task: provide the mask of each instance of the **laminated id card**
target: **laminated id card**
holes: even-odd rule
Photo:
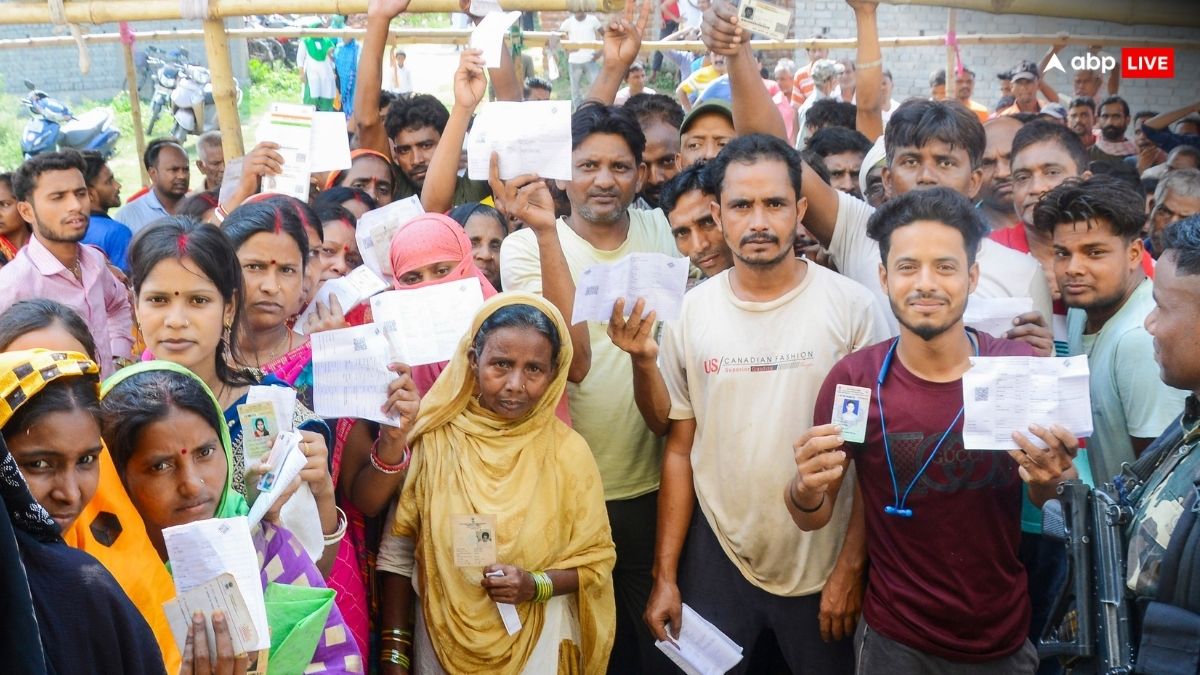
[[[836,387],[831,422],[842,427],[842,436],[846,442],[863,443],[865,439],[867,422],[871,393],[869,388],[838,384]]]

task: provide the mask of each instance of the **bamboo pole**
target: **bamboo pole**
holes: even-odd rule
[[[212,75],[211,84],[221,132],[223,153],[225,157],[240,157],[245,154],[236,97],[236,91],[225,27],[222,19],[209,19],[204,22],[205,45],[209,68]],[[197,134],[203,133],[203,116],[197,113]]]
[[[137,74],[131,44],[122,44],[126,75],[130,100],[130,110],[138,159],[138,165],[140,170],[142,186],[147,187],[150,183],[147,170],[141,159],[144,155],[146,146],[141,113]]]
[[[1085,47],[1096,45],[1107,47],[1168,47],[1184,50],[1200,50],[1200,41],[1178,38],[1148,38],[1112,36],[1068,36],[1064,34],[1025,35],[1021,34],[984,34],[980,35],[960,35],[956,38],[960,46],[997,45],[1046,45],[1063,44]],[[363,37],[365,31],[352,29],[227,29],[229,39],[254,39],[310,37]],[[424,29],[394,28],[389,35],[393,43],[466,44],[471,31],[453,29]],[[752,40],[754,49],[769,50],[791,50],[815,47],[834,49],[853,49],[858,45],[855,38],[834,39],[776,40]],[[70,35],[0,39],[0,49],[43,47],[72,47],[76,44]],[[918,37],[880,37],[880,47],[886,49],[945,46],[945,36],[922,36]],[[136,39],[143,41],[201,40],[205,37],[202,30],[139,31]],[[702,52],[706,50],[701,41],[646,41],[641,45],[645,51],[671,50]],[[538,47],[548,45],[552,32],[524,32],[525,46]],[[119,43],[119,35],[115,33],[83,34],[83,40],[93,44]],[[567,51],[602,48],[601,43],[561,41],[561,48]]]
[[[1130,25],[1153,25],[1191,27],[1200,27],[1200,12],[1189,11],[1177,0],[942,0],[875,0],[882,4],[901,6],[928,6],[952,8],[1003,15],[1024,15],[1042,17],[1095,20]]]
[[[129,21],[178,20],[184,18],[178,0],[81,0],[64,2],[67,23],[84,24],[95,24]],[[208,0],[208,19],[281,13],[306,14],[350,14],[367,12],[368,0]],[[505,9],[528,11],[557,11],[576,10],[605,13],[620,12],[624,7],[624,0],[506,0],[502,3]],[[53,22],[46,2],[4,2],[4,10],[0,14],[0,25],[23,24],[48,24]],[[458,0],[412,0],[406,12],[414,14],[456,12],[460,11]]]
[[[951,101],[956,100],[956,94],[957,84],[956,80],[957,68],[956,50],[952,38],[956,39],[956,28],[957,10],[952,8],[948,10],[946,48],[945,92],[946,100]]]

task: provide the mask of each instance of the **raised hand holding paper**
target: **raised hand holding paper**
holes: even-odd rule
[[[657,320],[673,320],[678,318],[685,293],[689,266],[687,258],[675,258],[659,253],[634,253],[611,265],[596,265],[585,269],[577,282],[572,321],[574,325],[582,321],[606,322],[611,318],[616,299],[624,298],[626,310],[631,310],[639,297],[645,299],[645,312],[655,311]]]
[[[1034,306],[1032,297],[1018,297],[986,298],[973,294],[968,298],[968,302],[964,315],[964,323],[968,326],[1001,339],[1013,326],[1013,319],[1022,314],[1033,311]]]
[[[964,408],[963,438],[964,448],[971,450],[1015,450],[1020,448],[1012,439],[1012,432],[1017,431],[1029,437],[1032,442],[1043,445],[1037,437],[1029,434],[1028,428],[1032,423],[1048,428],[1055,424],[1067,427],[1076,437],[1089,437],[1093,431],[1087,355],[1065,358],[1025,357],[972,357],[972,367],[962,377]]]
[[[314,391],[314,407],[317,414],[327,418],[347,417],[365,419],[392,426],[398,426],[397,422],[386,417],[381,410],[387,399],[389,383],[397,376],[387,369],[390,362],[388,342],[377,322],[365,325],[317,333],[312,336]]]
[[[395,201],[385,206],[365,213],[358,221],[355,236],[364,265],[384,280],[391,279],[393,274],[390,257],[390,244],[395,233],[414,218],[425,213],[418,196],[414,195],[407,198]]]
[[[273,103],[256,130],[256,142],[272,142],[278,144],[277,152],[284,158],[281,174],[262,177],[261,191],[265,193],[278,193],[307,201],[310,187],[312,135],[314,108],[308,105]]]
[[[482,50],[487,68],[499,68],[501,64],[504,37],[509,28],[520,16],[520,11],[494,12],[487,14],[472,32],[469,42],[470,48]]]
[[[318,302],[327,308],[331,306],[331,298],[336,297],[343,312],[343,316],[364,300],[387,289],[391,286],[366,265],[362,265],[343,277],[329,280],[322,284],[317,294],[305,309],[297,318],[293,330],[300,335],[306,334],[308,317],[316,312]]]
[[[492,153],[498,154],[500,179],[507,180],[526,174],[534,174],[545,179],[572,180],[571,153],[571,105],[569,101],[536,101],[512,102],[494,101],[484,106],[475,120],[467,142],[469,179],[488,181]]]
[[[373,317],[384,333],[394,360],[414,366],[448,361],[454,354],[459,341],[469,328],[477,310],[483,303],[482,288],[477,278],[471,278],[408,290],[394,290],[371,297]]]

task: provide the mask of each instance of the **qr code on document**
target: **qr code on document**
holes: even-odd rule
[[[985,387],[974,387],[974,402],[988,402],[990,390]]]

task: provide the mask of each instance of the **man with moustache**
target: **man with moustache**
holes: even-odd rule
[[[664,185],[679,172],[680,128],[684,118],[684,112],[677,102],[669,96],[651,93],[633,96],[623,105],[635,115],[646,139],[643,161],[646,167],[646,176],[639,194],[641,204],[634,203],[638,208],[655,208],[660,206],[660,195]]]
[[[745,658],[730,672],[751,673],[762,656],[759,638],[771,631],[791,672],[848,673],[853,669],[850,638],[853,615],[823,616],[825,596],[859,584],[857,570],[834,566],[842,555],[844,526],[850,516],[849,493],[840,502],[833,517],[840,526],[810,535],[789,526],[788,512],[780,505],[765,508],[761,494],[783,491],[793,462],[787,446],[810,426],[809,409],[827,370],[841,357],[885,337],[886,328],[870,293],[857,283],[794,255],[794,237],[806,204],[800,190],[802,167],[797,153],[782,139],[757,133],[734,140],[707,166],[710,212],[733,256],[733,267],[688,293],[679,320],[666,324],[661,353],[662,369],[670,395],[670,421],[663,467],[655,561],[655,586],[644,617],[658,640],[678,637],[684,602],[745,648]],[[846,540],[849,558],[861,559],[861,540]],[[750,419],[772,420],[770,424],[746,426]]]
[[[117,212],[116,219],[130,228],[134,236],[153,221],[174,214],[179,203],[187,194],[190,188],[190,164],[185,150],[175,141],[168,139],[157,139],[148,145],[143,156],[143,162],[151,181],[151,187],[144,195],[127,204]]]
[[[127,290],[110,272],[105,255],[93,247],[79,245],[88,228],[88,217],[91,207],[88,187],[84,177],[86,166],[81,155],[73,150],[38,155],[24,162],[13,175],[13,187],[21,217],[33,225],[33,237],[12,261],[0,268],[0,313],[22,300],[40,298],[55,300],[75,310],[86,322],[94,338],[102,377],[111,374],[130,357],[133,345],[132,316]]]
[[[1153,196],[1149,222],[1149,236],[1146,241],[1151,254],[1156,260],[1163,250],[1162,234],[1170,225],[1200,213],[1200,170],[1193,168],[1182,168],[1167,173],[1157,185]]]
[[[1119,96],[1110,96],[1102,102],[1098,109],[1098,122],[1101,134],[1089,151],[1089,160],[1094,161],[1119,162],[1137,153],[1137,148],[1134,143],[1126,138],[1126,133],[1130,120],[1130,110],[1127,102]]]
[[[1011,173],[1012,145],[1013,139],[1023,123],[1011,116],[1003,116],[988,121],[984,125],[987,142],[981,166],[983,173],[983,186],[977,206],[993,232],[1001,231],[1019,224],[1013,209]]]
[[[1080,139],[1085,148],[1091,148],[1097,140],[1094,133],[1095,123],[1095,102],[1089,97],[1077,97],[1069,102],[1067,118],[1067,125]]]
[[[120,206],[120,194],[121,185],[117,180],[101,155],[93,151],[82,152],[86,167],[85,178],[88,188],[91,207],[88,230],[81,243],[98,247],[106,254],[111,264],[122,270],[127,276],[130,272],[127,257],[127,250],[133,235],[128,227],[108,216],[108,210]]]

